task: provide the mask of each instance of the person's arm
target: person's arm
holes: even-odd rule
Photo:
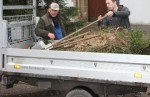
[[[45,30],[45,25],[44,20],[40,18],[40,19],[35,29],[35,31],[36,35],[41,37],[45,39],[49,39],[48,35],[49,31]]]
[[[106,19],[101,20],[102,17],[102,15],[99,15],[98,18],[98,20],[100,20],[98,23],[98,26],[108,26],[109,25],[108,22],[108,17],[104,18]]]
[[[128,17],[130,14],[130,12],[128,8],[127,7],[123,7],[121,11],[114,12],[113,18],[114,17]]]
[[[102,25],[105,26],[109,26],[108,18],[106,18],[102,21]]]

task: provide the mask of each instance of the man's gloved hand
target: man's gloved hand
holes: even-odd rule
[[[52,33],[48,33],[48,37],[53,40],[55,39],[55,35]]]

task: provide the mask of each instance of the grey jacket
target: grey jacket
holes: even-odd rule
[[[54,30],[54,26],[52,18],[48,12],[43,16],[41,17],[35,29],[35,33],[36,35],[41,37],[45,40],[49,40],[48,33],[50,33],[50,32],[55,34]],[[58,22],[62,30],[62,33],[64,37],[65,35],[65,31],[64,26],[61,20],[59,15],[56,17],[58,18]]]
[[[115,14],[111,17],[107,17],[107,18],[103,20],[103,25],[106,26],[111,26],[120,27],[118,26],[124,27],[130,29],[130,23],[129,18],[130,12],[128,8],[123,6],[124,5],[120,5],[118,8],[118,11],[113,13]]]

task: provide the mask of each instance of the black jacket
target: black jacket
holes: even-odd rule
[[[102,21],[102,23],[104,26],[108,26],[121,27],[119,26],[126,28],[131,29],[130,24],[129,18],[130,12],[128,8],[123,6],[124,5],[120,5],[119,7],[118,5],[118,11],[113,13],[115,14],[111,17],[108,17]]]

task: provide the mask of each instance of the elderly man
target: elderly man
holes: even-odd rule
[[[60,7],[57,3],[53,2],[50,4],[49,5],[48,10],[46,14],[41,17],[35,29],[35,31],[36,35],[41,37],[45,40],[58,40],[64,37],[65,33],[64,27],[60,17],[59,14]]]
[[[102,24],[105,26],[110,26],[119,27],[123,27],[129,29],[130,29],[130,23],[129,18],[130,12],[128,8],[123,6],[124,5],[119,5],[117,4],[117,0],[106,0],[106,4],[108,9],[108,12],[106,13],[108,17],[102,21]],[[102,16],[101,15],[97,18],[100,19],[101,19]]]

